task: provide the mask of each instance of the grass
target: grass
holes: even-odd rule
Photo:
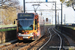
[[[0,27],[13,27],[17,25],[15,25],[0,25]]]
[[[75,30],[75,27],[66,27],[74,30]]]
[[[8,28],[6,29],[0,29],[0,33],[1,32],[5,31],[16,30],[16,28]],[[0,28],[5,27],[13,27],[17,25],[0,25]]]
[[[75,47],[70,47],[69,50],[75,50]]]
[[[75,30],[75,27],[68,27],[70,28],[74,30]]]
[[[52,25],[52,24],[45,24],[45,25]],[[54,24],[53,24],[54,25]]]
[[[0,33],[1,32],[5,31],[16,30],[16,28],[9,28],[7,29],[0,29]]]

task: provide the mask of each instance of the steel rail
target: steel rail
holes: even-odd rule
[[[60,45],[59,50],[61,50],[62,46],[62,38],[57,32],[53,30],[53,28],[51,29],[59,36],[60,40]]]
[[[71,47],[74,43],[73,40],[71,38],[64,34],[59,31],[60,30],[55,29],[55,30],[64,36],[68,41]]]
[[[49,33],[50,33],[50,37],[48,41],[41,47],[38,49],[41,50],[51,39],[52,35],[50,31],[49,30],[52,28],[48,28]]]

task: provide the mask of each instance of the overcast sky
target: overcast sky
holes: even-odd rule
[[[74,16],[75,13],[73,9],[71,8],[73,7],[66,7],[64,4],[63,7],[63,21],[64,19],[64,13],[66,17],[65,20],[66,18],[66,23],[75,23],[75,14]],[[53,23],[55,23],[55,16],[54,11],[43,11],[43,15],[44,19],[47,18],[51,19],[52,22],[52,15],[53,17]],[[44,3],[46,4],[40,4],[41,6],[37,9],[44,9],[42,8],[47,9],[55,8],[53,5],[53,3],[47,4],[49,3]],[[47,0],[50,1],[56,1],[57,3],[57,9],[61,9],[61,4],[60,0]],[[26,9],[30,9],[33,10],[32,4],[30,4],[26,3]],[[27,2],[40,1],[38,2],[42,1],[45,2],[45,0],[24,0]],[[60,18],[59,17],[61,23],[61,11],[60,11],[61,10],[57,11],[57,15],[59,11],[59,16]],[[18,0],[20,1],[20,5],[23,6],[23,0]],[[46,7],[46,5],[47,5],[47,6]],[[39,14],[40,14],[40,13],[39,12]]]

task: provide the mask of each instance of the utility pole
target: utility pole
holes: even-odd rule
[[[62,30],[62,2],[61,4],[61,32]]]
[[[53,14],[52,16],[52,26],[53,24]]]
[[[56,27],[56,1],[55,3],[55,29]]]
[[[56,11],[56,26],[57,24],[57,9]]]
[[[58,14],[58,26],[59,24],[59,12]]]
[[[23,2],[24,12],[25,14],[25,0],[23,0]]]
[[[64,24],[65,26],[66,17],[65,13],[64,16]]]
[[[61,2],[61,34],[62,32],[62,6],[63,6]],[[64,50],[63,45],[63,39],[62,42],[62,49]]]

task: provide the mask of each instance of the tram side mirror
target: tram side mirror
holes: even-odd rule
[[[15,20],[14,23],[15,25]]]
[[[18,20],[17,18],[16,20]]]
[[[15,21],[14,19],[14,23],[15,25]],[[18,20],[17,18],[16,20]]]

